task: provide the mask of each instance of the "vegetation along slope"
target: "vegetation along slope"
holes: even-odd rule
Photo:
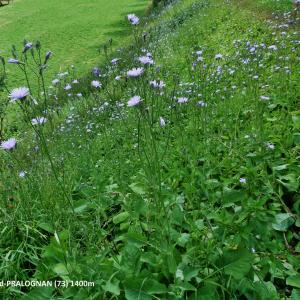
[[[51,283],[44,287],[12,285],[0,287],[1,299],[115,299],[139,300],[161,299],[216,300],[246,299],[267,300],[300,299],[300,238],[299,151],[300,129],[299,94],[299,14],[291,1],[261,0],[180,0],[159,4],[146,16],[135,11],[123,11],[132,35],[122,48],[115,51],[109,42],[102,47],[102,57],[98,64],[83,76],[58,70],[51,81],[47,80],[48,66],[59,66],[61,57],[77,55],[73,50],[56,56],[46,35],[39,44],[33,31],[25,44],[19,42],[14,56],[6,55],[1,58],[1,76],[0,223],[0,278],[5,282],[13,280],[39,282],[47,280]],[[8,66],[19,70],[23,77],[22,83],[11,88],[6,70]],[[86,53],[78,68],[93,56],[88,48]],[[16,111],[13,122],[11,111]]]

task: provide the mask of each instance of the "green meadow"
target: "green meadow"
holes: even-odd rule
[[[38,40],[41,42],[44,51],[51,50],[55,58],[55,63],[51,65],[49,72],[52,76],[55,72],[64,71],[73,64],[77,70],[81,74],[88,71],[93,66],[99,62],[99,49],[108,40],[112,38],[115,47],[121,44],[119,43],[127,39],[129,27],[126,22],[125,18],[128,13],[144,14],[146,9],[149,4],[148,0],[73,0],[15,0],[9,5],[0,7],[0,55],[10,56],[11,50],[11,46],[15,45],[21,52],[22,48],[22,41],[25,39],[31,42]],[[19,76],[14,69],[9,68],[10,77]]]

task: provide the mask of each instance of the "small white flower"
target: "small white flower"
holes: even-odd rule
[[[12,91],[9,97],[10,97],[13,102],[18,100],[22,100],[26,98],[29,94],[29,89],[26,87],[19,87],[21,88],[17,88],[13,90]]]
[[[223,55],[221,54],[216,54],[215,57],[215,59],[222,59],[223,57]]]

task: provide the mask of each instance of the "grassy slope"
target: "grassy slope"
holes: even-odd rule
[[[149,1],[145,0],[113,0],[109,1],[101,0],[91,0],[87,1],[83,0],[53,0],[49,1],[45,0],[15,0],[10,5],[0,8],[0,48],[1,54],[6,56],[10,53],[11,45],[16,45],[20,50],[21,46],[20,43],[25,39],[31,41],[40,40],[45,51],[50,50],[54,52],[55,62],[51,67],[50,73],[58,72],[60,69],[64,70],[74,64],[80,73],[85,72],[95,64],[98,60],[97,52],[100,46],[110,38],[112,38],[117,46],[119,42],[125,38],[128,31],[124,17],[129,13],[135,12],[141,14],[145,9]],[[15,68],[10,68],[11,75],[15,75]]]
[[[18,279],[34,278],[45,279],[56,277],[96,281],[96,288],[83,288],[60,290],[65,299],[69,294],[86,300],[89,294],[104,299],[125,299],[151,299],[149,294],[156,294],[157,299],[260,299],[264,300],[297,299],[297,279],[299,275],[299,238],[296,225],[288,226],[299,213],[299,167],[298,163],[299,139],[298,89],[299,71],[294,40],[296,28],[290,27],[285,42],[280,29],[271,28],[277,23],[287,23],[279,18],[270,25],[263,14],[245,0],[241,6],[216,0],[199,2],[190,7],[193,1],[183,1],[168,10],[160,20],[160,27],[152,31],[150,45],[142,45],[154,54],[154,59],[161,69],[148,68],[145,80],[113,82],[108,85],[111,92],[71,103],[59,117],[59,132],[50,133],[50,151],[77,211],[74,216],[50,170],[47,159],[42,160],[31,149],[32,142],[21,136],[19,148],[13,157],[3,155],[2,194],[3,234],[1,250],[6,259],[2,264],[2,278],[13,278],[18,270]],[[116,110],[116,101],[126,102],[129,97],[137,93],[153,108],[154,124],[151,131],[143,120],[149,115],[141,115],[140,144],[143,151],[137,152],[138,112],[132,109]],[[123,55],[123,65],[110,71],[111,78],[137,64],[132,58],[142,54],[135,46]],[[276,52],[260,49],[258,54],[260,66],[246,46],[247,41],[252,45],[264,43],[268,46],[275,44],[280,49]],[[145,87],[148,80],[158,78],[165,80],[168,88],[162,96]],[[203,49],[208,72],[203,71],[200,63],[195,73],[190,70],[197,51]],[[190,103],[170,111],[174,85],[176,96],[189,96]],[[167,119],[167,128],[161,129],[157,124],[160,115]],[[288,223],[277,221],[277,227],[273,225],[280,213],[289,218]],[[18,178],[18,172],[23,169],[28,170],[28,178]],[[217,53],[223,53],[224,59],[217,63],[214,58]],[[223,67],[224,76],[216,76],[217,66]],[[60,242],[53,238],[53,227],[59,232]],[[262,95],[270,97],[270,101],[265,103],[259,100]],[[196,102],[205,100],[207,107],[197,107]],[[267,143],[273,143],[275,150],[268,149]],[[246,178],[247,184],[240,183],[239,178]],[[243,64],[241,59],[249,59],[249,64]],[[201,8],[200,3],[211,3]],[[182,270],[185,281],[180,280]],[[165,286],[170,292],[165,296]],[[234,40],[241,41],[234,47]],[[33,160],[28,161],[27,152]],[[166,211],[160,206],[163,201]]]

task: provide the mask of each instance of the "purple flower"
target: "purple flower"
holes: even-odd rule
[[[130,77],[137,77],[143,74],[144,70],[143,68],[134,68],[130,70],[127,72],[127,75]]]
[[[207,103],[203,101],[200,101],[196,104],[198,104],[198,106],[202,107],[206,107],[207,105]]]
[[[267,96],[260,96],[260,99],[263,101],[267,101],[271,99]]]
[[[266,145],[267,149],[272,150],[276,149],[275,148],[274,144],[273,144],[269,142],[267,142]]]
[[[58,84],[60,82],[59,79],[54,79],[52,82],[53,87],[54,86]]]
[[[0,146],[1,149],[9,151],[14,149],[16,147],[17,143],[16,139],[15,138],[11,138],[6,141],[3,141]]]
[[[100,88],[102,85],[99,81],[95,80],[94,79],[91,83],[91,86],[95,88]]]
[[[73,88],[72,87],[70,84],[67,84],[64,89],[65,90],[67,91]]]
[[[19,87],[21,88],[17,88],[13,90],[12,90],[11,94],[8,96],[10,97],[12,102],[14,102],[18,100],[24,100],[29,94],[29,89],[26,87]]]
[[[166,122],[165,121],[161,116],[159,120],[160,120],[160,125],[161,127],[165,127],[166,126]]]
[[[147,56],[143,56],[138,58],[139,62],[145,65],[150,65],[154,63],[151,57]]]
[[[47,118],[43,117],[37,117],[31,120],[31,122],[32,125],[41,125],[46,123],[47,122]]]
[[[177,101],[177,102],[181,104],[182,103],[187,103],[188,102],[188,98],[186,97],[179,97]]]
[[[19,177],[24,178],[26,176],[27,172],[25,171],[20,171],[19,173]]]
[[[134,14],[128,14],[127,17],[128,21],[133,25],[138,25],[139,23],[139,18]]]
[[[127,103],[128,106],[131,107],[139,105],[141,102],[141,97],[136,95],[137,96],[133,96]]]
[[[18,60],[14,58],[10,58],[9,60],[8,58],[8,63],[13,64],[23,64],[25,63],[21,62]]]
[[[160,79],[159,81],[153,80],[154,81],[150,81],[150,85],[151,87],[160,89],[164,88],[166,84],[162,81]]]
[[[45,59],[45,63],[49,60],[52,55],[52,52],[50,51],[49,50],[46,54]]]
[[[277,46],[276,45],[272,45],[267,48],[270,50],[276,51],[277,50]]]
[[[92,70],[92,74],[96,77],[100,77],[101,73],[101,71],[98,67],[94,67]]]
[[[116,76],[115,79],[117,81],[121,80],[121,76]]]
[[[112,59],[111,62],[112,65],[117,65],[118,61],[119,63],[119,58],[114,58],[116,59]]]
[[[222,59],[223,57],[223,55],[221,54],[216,54],[215,57],[215,59]]]
[[[24,47],[23,52],[24,53],[28,50],[32,48],[33,46],[33,44],[29,42],[27,42]]]
[[[245,184],[247,182],[246,178],[240,178],[239,181],[240,183]]]

